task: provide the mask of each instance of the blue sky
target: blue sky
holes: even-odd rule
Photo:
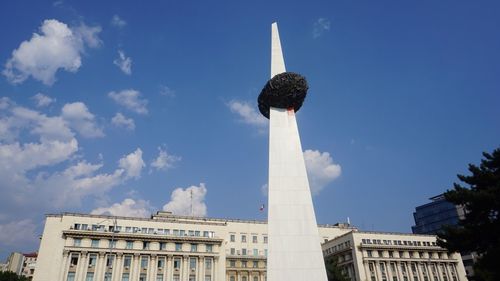
[[[466,173],[467,164],[479,162],[482,151],[491,151],[499,145],[500,133],[500,35],[500,5],[494,1],[288,1],[269,3],[265,1],[151,1],[147,3],[135,1],[9,1],[0,3],[0,58],[2,74],[0,78],[0,250],[0,258],[15,250],[35,250],[42,230],[44,214],[65,211],[141,216],[163,209],[185,214],[190,212],[192,192],[194,214],[218,217],[266,219],[259,207],[268,199],[263,195],[267,178],[268,137],[266,120],[257,113],[256,98],[269,76],[271,22],[278,21],[287,69],[306,75],[310,85],[309,94],[297,117],[312,187],[318,223],[334,223],[350,219],[354,225],[366,230],[411,232],[413,208],[451,187],[458,173]]]

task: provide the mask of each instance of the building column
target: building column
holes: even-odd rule
[[[77,281],[85,281],[85,277],[87,270],[88,266],[87,262],[87,258],[88,252],[84,251],[83,253],[82,251],[80,257],[76,272],[76,276],[77,275],[75,279]]]
[[[68,266],[69,254],[70,254],[68,250],[63,250],[63,260],[59,275],[59,280],[63,281],[66,280],[67,270],[68,272]]]
[[[197,262],[196,275],[197,275],[196,280],[199,281],[204,281],[201,276],[202,276],[203,267],[204,263],[204,260],[202,256],[198,256],[197,258]]]
[[[94,273],[94,281],[99,281],[103,280],[103,278],[105,270],[103,267],[105,266],[104,259],[105,261],[105,252],[99,252],[96,256],[96,263]]]
[[[151,281],[156,281],[157,269],[157,256],[156,254],[152,254],[150,258],[148,274],[148,279]]]
[[[182,259],[183,261],[181,273],[181,280],[186,281],[188,281],[189,275],[189,256],[185,255]]]
[[[172,281],[173,277],[173,268],[172,255],[168,255],[166,259],[166,265],[165,272],[166,278],[165,276],[165,281]]]
[[[132,262],[129,279],[131,281],[138,281],[138,279],[140,268],[140,254],[136,253],[134,253],[132,260]]]
[[[122,259],[123,254],[121,253],[117,253],[115,258],[113,262],[112,277],[112,281],[121,281],[121,276],[123,268],[123,264]]]
[[[215,281],[219,281],[217,280],[218,270],[218,259],[219,259],[218,257],[214,257],[213,260],[212,269],[211,274],[212,272],[212,280]]]
[[[402,263],[400,262],[396,262],[396,267],[398,275],[398,279],[399,281],[403,281],[403,273],[401,267],[402,267]]]
[[[386,265],[386,275],[388,279],[388,281],[393,281],[392,279],[393,275],[391,263],[391,261],[388,261]],[[354,274],[355,276],[355,273]]]

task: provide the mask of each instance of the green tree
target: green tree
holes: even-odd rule
[[[335,257],[330,257],[325,259],[325,265],[327,273],[328,281],[350,281],[349,277],[346,276],[338,265],[337,260]]]
[[[500,147],[489,154],[485,152],[483,154],[484,158],[479,166],[469,164],[469,170],[472,175],[467,176],[463,175],[458,175],[459,180],[467,185],[465,186],[454,182],[454,190],[448,190],[444,195],[448,201],[457,205],[461,205],[465,207],[465,218],[461,220],[457,226],[446,226],[439,235],[439,244],[451,251],[466,252],[477,252],[480,256],[478,261],[474,266],[474,270],[477,280],[492,281],[496,281],[500,280],[500,224],[499,216],[500,208]]]
[[[19,276],[15,273],[10,271],[6,271],[4,272],[0,272],[0,281],[28,281],[28,279],[27,278],[23,276]]]

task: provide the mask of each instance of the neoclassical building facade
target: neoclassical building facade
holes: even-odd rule
[[[368,232],[352,230],[323,244],[322,247],[325,258],[335,258],[344,273],[350,277],[351,281],[467,281],[466,275],[460,253],[450,253],[436,244],[436,236],[432,235],[406,234],[398,233]]]
[[[258,221],[177,216],[167,212],[159,212],[149,218],[118,217],[110,216],[68,213],[47,215],[33,281],[214,281],[218,280],[237,281],[266,281],[267,225],[264,221]],[[346,226],[319,225],[320,241],[327,241],[347,233],[354,229]]]

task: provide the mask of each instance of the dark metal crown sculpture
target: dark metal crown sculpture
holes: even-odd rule
[[[267,118],[269,118],[269,113],[270,107],[283,108],[287,109],[290,108],[294,108],[295,113],[300,109],[307,94],[308,86],[306,79],[302,75],[291,72],[285,72],[276,75],[266,83],[258,98],[259,111]]]

